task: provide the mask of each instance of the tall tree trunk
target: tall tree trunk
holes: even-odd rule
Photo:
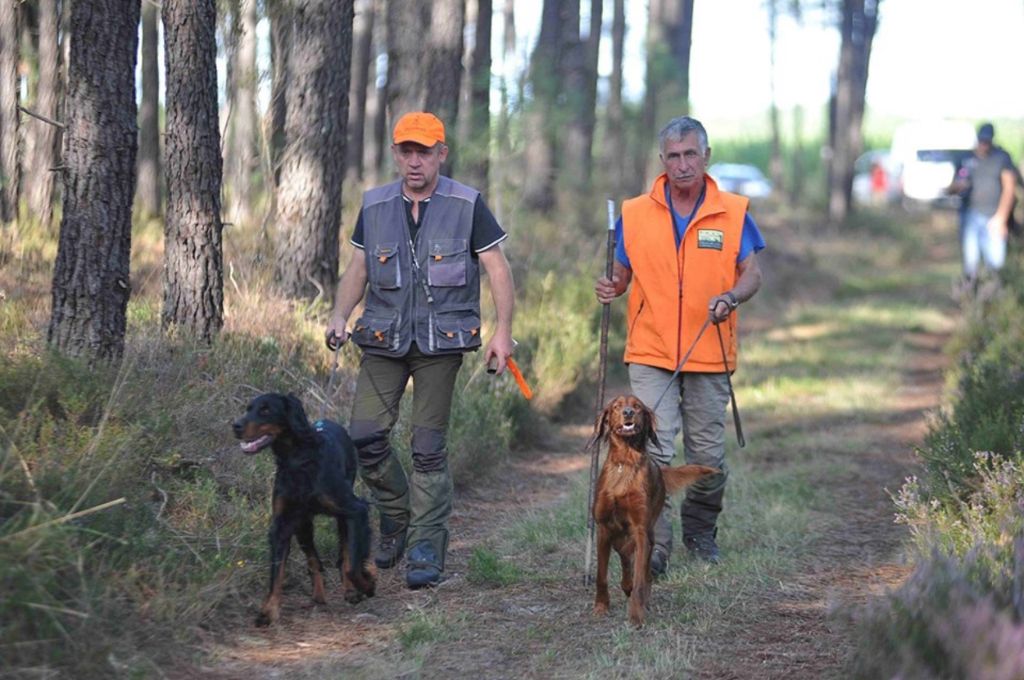
[[[388,33],[386,17],[389,3],[385,0],[374,0],[375,21],[372,39],[373,45],[372,52],[374,56],[370,69],[370,79],[367,90],[367,106],[366,117],[369,122],[369,133],[365,138],[367,143],[364,152],[365,180],[370,184],[376,184],[380,182],[387,159],[387,150],[389,146],[387,131],[388,74],[385,69],[378,70],[380,58],[387,55],[388,45]]]
[[[61,96],[61,79],[59,61],[59,12],[56,0],[39,0],[39,39],[38,44],[39,66],[39,82],[36,99],[36,112],[52,121],[58,118],[58,107]],[[30,177],[28,183],[28,205],[31,212],[45,228],[49,229],[53,213],[53,198],[56,176],[52,169],[55,165],[60,141],[60,128],[41,121],[34,121],[35,133],[35,149],[30,160]]]
[[[221,199],[222,165],[218,116],[216,57],[216,0],[163,0],[162,11],[165,30],[165,60],[167,71],[167,95],[166,166],[168,186],[168,199],[165,238],[164,294],[161,320],[163,328],[178,327],[194,337],[210,342],[223,326],[223,277]]]
[[[462,59],[464,46],[463,36],[465,23],[465,0],[433,0],[430,6],[431,14],[429,44],[426,59],[427,68],[425,80],[430,86],[426,90],[423,109],[434,113],[444,122],[446,129],[446,142],[449,149],[448,158],[440,172],[451,177],[458,161],[457,134],[460,92],[463,73]]]
[[[286,6],[294,23],[288,77],[286,131],[287,147],[283,161],[278,203],[277,274],[284,290],[289,296],[311,298],[320,294],[330,303],[338,278],[339,238],[342,202],[341,197],[348,111],[348,91],[352,42],[353,0],[289,0]]]
[[[780,192],[784,192],[784,178],[780,124],[776,93],[777,69],[777,31],[779,11],[778,4],[781,0],[768,0],[767,5],[769,20],[770,59],[770,103],[769,118],[771,138],[771,156],[769,164],[769,172],[776,190]]]
[[[429,0],[387,0],[388,73],[388,116],[393,124],[401,116],[411,111],[423,110],[426,102],[427,80],[425,76],[426,52],[431,39],[431,8]],[[453,121],[444,121],[447,126]]]
[[[20,18],[21,3],[10,0],[4,0],[0,5],[0,226],[17,220],[20,185],[20,170],[18,150],[19,128],[18,106],[19,102],[19,78],[18,74]]]
[[[349,99],[348,138],[346,154],[346,177],[353,181],[361,181],[364,177],[364,145],[366,130],[367,94],[371,71],[375,74],[375,54],[373,50],[373,32],[375,19],[374,0],[356,0],[355,5],[355,14],[353,29],[352,63]]]
[[[647,42],[647,62],[645,82],[645,97],[641,131],[647,135],[656,134],[669,119],[689,113],[689,74],[694,0],[650,0]],[[646,164],[645,183],[661,170],[656,155],[652,157],[649,145],[640,145]]]
[[[483,191],[487,191],[489,178],[491,55],[491,46],[493,5],[492,0],[477,0],[474,39],[469,71],[469,101],[467,142],[461,154],[462,175],[467,183]]]
[[[143,2],[142,9],[142,97],[139,112],[140,137],[138,167],[138,198],[143,215],[148,217],[161,215],[162,195],[162,183],[159,120],[159,97],[160,87],[158,63],[158,7],[151,2]]]
[[[523,117],[525,129],[531,132],[525,139],[525,154],[526,166],[523,182],[523,200],[528,208],[546,213],[555,207],[556,190],[558,137],[561,133],[561,113],[557,106],[559,96],[564,93],[563,42],[563,15],[570,10],[561,0],[544,0],[539,35],[530,60],[528,79],[532,88],[532,99],[526,106]],[[578,0],[570,0],[569,4],[575,4],[578,32]]]
[[[130,293],[129,262],[131,238],[131,216],[135,182],[137,142],[137,113],[134,77],[137,53],[140,0],[95,0],[72,3],[70,29],[72,35],[63,158],[65,165],[62,220],[52,288],[52,313],[47,341],[65,354],[115,362],[123,355],[127,304]]]
[[[611,174],[610,181],[612,196],[617,197],[625,196],[627,189],[623,161],[626,157],[625,122],[622,96],[624,44],[626,30],[625,11],[625,0],[614,0],[612,26],[612,69],[609,81],[609,97],[607,111],[607,123],[605,164]]]
[[[257,76],[256,61],[256,36],[257,14],[256,0],[241,0],[237,22],[237,49],[234,53],[232,114],[228,164],[230,177],[231,200],[230,219],[234,224],[246,224],[251,220],[255,192],[253,184],[259,164],[257,132],[256,95]]]
[[[793,146],[792,150],[789,195],[790,203],[797,206],[804,198],[804,178],[805,172],[803,158],[803,121],[804,113],[801,105],[796,105],[793,110]]]
[[[580,19],[578,2],[569,12],[576,11],[575,16],[569,14],[563,27],[563,43],[566,54],[565,64],[566,68],[563,84],[570,116],[559,154],[565,161],[565,169],[561,174],[567,211],[578,227],[584,228],[593,211],[578,197],[590,194],[592,175],[592,164],[591,159],[595,120],[598,57],[602,25],[602,0],[590,0],[589,32],[586,39],[581,38],[579,30]]]
[[[268,0],[268,7],[271,29],[272,89],[268,115],[270,119],[269,145],[273,185],[276,190],[280,185],[281,167],[285,145],[285,123],[287,111],[286,91],[288,86],[289,58],[293,33],[292,16],[286,5],[287,0]]]
[[[862,127],[870,52],[877,25],[879,0],[844,0],[841,27],[841,49],[836,81],[834,113],[832,117],[833,140],[829,168],[829,220],[840,223],[849,215],[851,204],[854,161],[863,150]]]

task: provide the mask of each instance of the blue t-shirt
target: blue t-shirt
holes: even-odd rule
[[[742,262],[749,254],[762,251],[767,246],[756,224],[750,215],[746,212],[742,231],[740,248],[737,258],[737,262]],[[694,209],[690,215],[683,216],[676,212],[668,195],[668,188],[666,184],[666,199],[672,215],[675,232],[677,248],[681,244],[683,236],[692,218],[696,213],[704,199],[704,191],[700,195]],[[621,215],[615,224],[616,259],[622,266],[632,269],[625,250],[623,234],[623,225]]]

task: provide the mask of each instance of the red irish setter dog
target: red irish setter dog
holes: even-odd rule
[[[610,447],[598,480],[592,512],[597,526],[597,575],[594,614],[605,615],[610,607],[607,574],[611,548],[619,554],[622,567],[621,588],[629,600],[629,618],[634,625],[642,627],[651,585],[650,564],[654,526],[666,496],[680,490],[707,475],[720,472],[714,468],[697,465],[661,467],[646,452],[648,441],[657,445],[654,413],[635,396],[620,396],[607,405],[596,424],[595,441],[606,440]]]

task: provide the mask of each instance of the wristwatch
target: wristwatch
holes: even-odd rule
[[[735,296],[731,291],[727,291],[722,295],[728,299],[728,303],[731,309],[735,309],[739,306],[739,302]]]

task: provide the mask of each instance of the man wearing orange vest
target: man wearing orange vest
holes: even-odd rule
[[[674,457],[676,436],[682,431],[686,462],[721,468],[722,472],[689,488],[681,509],[684,544],[690,554],[713,564],[720,560],[716,522],[721,509],[728,470],[725,461],[725,417],[730,388],[727,374],[737,367],[737,307],[757,293],[763,279],[755,254],[766,246],[758,228],[747,213],[747,198],[719,190],[714,180],[705,173],[711,153],[705,129],[699,121],[684,115],[669,122],[658,135],[664,173],[656,177],[650,192],[625,201],[616,230],[616,253],[612,278],[600,277],[594,287],[598,300],[605,305],[629,289],[625,358],[633,393],[655,410],[660,447],[649,451],[661,465],[669,465]],[[656,576],[665,572],[672,549],[671,505],[667,502],[655,528],[651,567]],[[713,325],[693,344],[708,319]],[[684,365],[679,366],[692,345],[692,350]],[[720,329],[726,356],[717,335]]]

